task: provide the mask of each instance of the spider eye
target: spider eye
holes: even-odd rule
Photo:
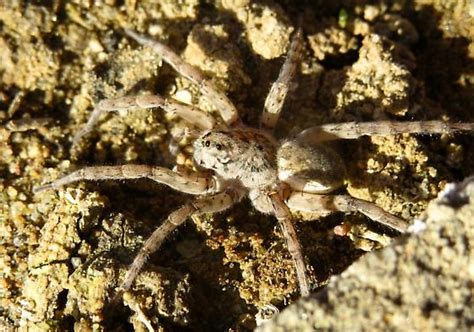
[[[217,150],[221,150],[222,149],[222,145],[220,144],[216,144],[216,148]]]
[[[204,145],[207,147],[211,146],[210,145],[210,141],[208,140],[206,141],[205,141]]]

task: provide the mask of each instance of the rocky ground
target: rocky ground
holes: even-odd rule
[[[343,121],[398,120],[403,121],[436,119],[473,122],[473,23],[474,7],[467,1],[374,1],[365,6],[359,1],[332,1],[324,6],[310,1],[150,1],[10,1],[0,7],[0,329],[88,330],[92,329],[147,330],[251,330],[273,312],[299,299],[290,257],[273,218],[260,215],[245,201],[224,214],[195,218],[179,230],[151,260],[115,312],[104,311],[135,253],[155,227],[189,197],[148,181],[81,183],[33,195],[32,188],[86,165],[138,163],[191,166],[191,146],[182,120],[158,110],[107,115],[76,149],[71,149],[71,137],[83,126],[96,102],[104,98],[134,94],[161,93],[213,113],[212,106],[199,93],[198,88],[178,75],[151,51],[124,37],[123,28],[131,28],[170,45],[187,61],[207,73],[236,105],[245,124],[256,125],[268,89],[277,76],[296,22],[303,27],[305,43],[303,59],[277,131],[281,139],[311,125]],[[314,284],[324,291],[275,318],[275,322],[283,331],[295,313],[301,328],[344,329],[349,326],[359,330],[372,328],[466,330],[473,324],[472,302],[472,205],[443,204],[446,193],[423,214],[431,200],[451,182],[460,181],[474,173],[474,146],[471,134],[448,135],[375,137],[345,142],[337,146],[348,167],[347,190],[351,195],[371,201],[413,223],[415,219],[424,220],[426,231],[404,238],[380,252],[366,254],[360,262],[350,265],[366,252],[390,245],[395,234],[358,215],[336,215],[296,224],[305,253],[314,272]],[[459,189],[472,204],[472,184]],[[334,227],[343,224],[346,236],[335,235]],[[471,217],[460,216],[464,208]]]
[[[316,328],[325,330],[348,331],[390,330],[395,331],[469,331],[474,323],[474,310],[472,294],[472,281],[474,277],[474,256],[473,252],[474,234],[472,225],[474,218],[474,178],[470,177],[461,183],[448,185],[438,198],[430,203],[426,212],[414,224],[412,233],[397,240],[393,245],[362,257],[339,276],[332,279],[330,284],[323,290],[311,297],[303,299],[290,306],[272,320],[257,329],[257,331],[312,331]]]

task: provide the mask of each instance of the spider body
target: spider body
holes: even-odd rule
[[[126,34],[140,44],[154,49],[162,58],[182,75],[198,85],[202,93],[215,106],[220,116],[217,120],[211,115],[196,108],[159,95],[129,96],[105,100],[98,103],[85,126],[73,138],[74,145],[93,129],[101,114],[114,111],[159,108],[166,112],[176,114],[202,132],[194,143],[195,170],[171,169],[158,166],[142,165],[99,166],[85,167],[47,184],[33,188],[35,192],[56,188],[82,180],[110,180],[147,178],[194,197],[167,217],[148,238],[128,269],[112,303],[119,301],[123,293],[129,290],[150,254],[159,249],[165,239],[192,215],[220,212],[229,208],[248,195],[256,209],[264,213],[274,215],[279,224],[294,266],[301,296],[309,295],[311,287],[308,277],[302,249],[297,236],[290,210],[315,212],[326,214],[338,211],[349,213],[358,212],[377,222],[401,232],[407,231],[408,222],[385,211],[373,203],[347,195],[331,193],[343,185],[345,174],[345,168],[340,156],[327,145],[327,141],[338,139],[354,139],[367,135],[393,135],[403,133],[451,133],[459,131],[473,131],[474,123],[447,123],[440,121],[399,122],[387,121],[358,123],[354,122],[321,125],[309,128],[289,140],[279,141],[273,137],[272,130],[276,125],[297,66],[302,45],[302,32],[297,30],[291,43],[284,63],[277,79],[270,88],[260,120],[260,128],[249,128],[241,124],[237,110],[230,100],[207,78],[198,70],[185,62],[169,47],[126,29]]]
[[[320,194],[329,193],[342,186],[344,181],[346,172],[342,158],[330,147],[324,144],[311,144],[300,142],[296,139],[285,141],[281,144],[267,131],[244,127],[240,127],[236,129],[225,131],[209,131],[200,136],[194,143],[194,160],[197,166],[214,172],[226,180],[236,180],[233,185],[239,185],[246,189],[255,208],[262,213],[271,214],[273,209],[267,193],[275,190],[282,191],[289,186],[293,190]]]

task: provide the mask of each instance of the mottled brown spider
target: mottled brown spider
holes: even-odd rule
[[[325,144],[328,140],[353,139],[366,135],[393,135],[403,133],[425,133],[430,134],[474,130],[474,123],[447,123],[439,121],[405,122],[382,121],[378,122],[327,124],[309,128],[289,139],[279,140],[274,137],[272,132],[278,121],[292,79],[299,63],[302,35],[300,30],[296,31],[289,47],[286,59],[266,99],[260,122],[260,128],[249,128],[240,121],[238,111],[229,99],[208,79],[198,70],[185,62],[169,47],[126,29],[126,34],[140,44],[153,48],[161,57],[179,73],[199,86],[201,93],[213,104],[220,115],[218,119],[205,112],[172,99],[157,95],[133,96],[104,100],[98,103],[84,128],[72,140],[76,144],[91,131],[102,113],[114,111],[157,108],[176,114],[201,131],[194,143],[194,170],[186,170],[181,167],[173,170],[157,166],[139,165],[104,166],[86,167],[47,184],[34,188],[35,192],[56,188],[82,180],[132,179],[147,178],[166,185],[178,191],[197,196],[171,214],[149,237],[129,268],[113,302],[119,300],[124,292],[128,291],[150,254],[158,249],[169,234],[193,215],[224,211],[240,201],[247,195],[256,209],[262,213],[274,215],[280,224],[289,251],[293,259],[301,296],[309,295],[311,288],[301,246],[298,240],[290,211],[349,212],[361,212],[376,222],[386,225],[400,232],[407,231],[408,222],[385,211],[373,203],[346,195],[330,194],[342,186],[345,175],[344,163],[338,154]]]

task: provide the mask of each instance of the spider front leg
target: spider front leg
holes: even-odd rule
[[[98,121],[101,114],[109,112],[120,111],[126,111],[142,109],[160,108],[169,113],[175,113],[186,121],[194,125],[203,130],[209,130],[215,127],[215,119],[210,115],[192,106],[184,104],[170,98],[164,98],[158,95],[146,95],[144,96],[128,96],[103,100],[98,103],[89,118],[87,124],[73,137],[73,146],[77,144],[84,136],[90,133],[95,125]]]
[[[228,188],[224,191],[210,196],[198,197],[190,201],[180,208],[169,215],[165,222],[155,230],[152,234],[146,241],[127,271],[124,279],[117,293],[114,297],[111,302],[112,307],[119,301],[122,295],[130,289],[135,279],[150,255],[154,252],[159,249],[165,239],[178,227],[193,215],[198,215],[208,213],[214,213],[224,211],[242,199],[245,193],[241,188],[233,188]]]
[[[364,136],[385,136],[405,133],[422,134],[448,134],[463,131],[474,131],[474,123],[450,123],[436,120],[430,121],[399,122],[393,121],[361,122],[352,122],[333,124],[327,124],[306,129],[296,136],[296,139],[303,142],[317,143],[326,141],[342,139],[355,139]]]
[[[90,180],[94,181],[105,180],[123,180],[130,179],[147,178],[159,183],[164,184],[180,192],[197,195],[202,194],[211,193],[219,191],[222,185],[221,180],[213,176],[204,176],[199,173],[189,172],[175,172],[166,168],[156,166],[140,165],[120,165],[118,166],[96,166],[83,168],[45,185],[33,188],[34,193],[46,190],[58,188],[68,184],[84,180]]]
[[[289,197],[286,202],[289,208],[293,210],[312,212],[333,212],[338,211],[347,213],[352,212],[359,212],[365,215],[374,221],[387,226],[402,233],[406,232],[409,225],[407,221],[393,215],[379,207],[374,203],[360,199],[355,198],[349,195],[327,195],[299,192],[293,192]]]
[[[289,90],[291,82],[295,74],[298,62],[299,63],[302,44],[302,33],[300,28],[295,33],[290,45],[285,62],[281,68],[277,80],[273,83],[265,101],[263,112],[260,119],[260,123],[262,127],[271,130],[275,127],[277,123],[284,104],[285,99]]]
[[[288,250],[293,260],[295,266],[298,283],[300,290],[301,296],[305,297],[310,294],[310,290],[309,279],[306,272],[306,266],[305,264],[301,246],[297,236],[296,231],[293,225],[293,220],[288,207],[278,193],[271,193],[269,197],[273,206],[275,216],[278,221],[287,244]]]
[[[231,125],[239,121],[238,111],[228,97],[218,89],[212,81],[206,78],[202,72],[184,61],[169,47],[157,41],[150,39],[131,30],[125,29],[125,33],[140,44],[151,48],[163,58],[163,60],[173,67],[176,71],[199,86],[201,93],[208,98],[210,102],[214,105],[227,125]]]

